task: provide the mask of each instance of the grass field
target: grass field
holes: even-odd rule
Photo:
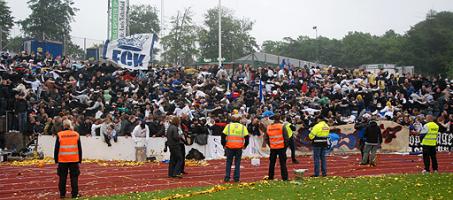
[[[174,190],[169,190],[141,193],[134,193],[122,195],[103,197],[97,197],[91,199],[173,199],[183,197],[186,199],[245,199],[249,200],[262,199],[368,199],[453,199],[453,174],[449,173],[444,174],[414,175],[403,175],[381,176],[349,178],[336,177],[316,178],[306,178],[301,181],[292,181],[288,182],[278,181],[263,181],[254,183],[232,184],[227,184],[213,187],[191,188],[182,188]]]

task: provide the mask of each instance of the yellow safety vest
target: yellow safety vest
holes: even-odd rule
[[[243,125],[239,123],[230,123],[225,127],[223,132],[226,136],[226,143],[225,147],[229,148],[230,149],[239,149],[243,148],[245,142],[244,137],[248,135],[249,134],[247,128]]]
[[[321,121],[313,127],[313,128],[309,135],[309,138],[315,142],[327,142],[327,139],[329,135],[330,129],[326,122],[322,121]]]
[[[422,145],[429,146],[436,146],[437,142],[437,139],[439,127],[436,123],[432,122],[430,122],[425,125],[428,127],[428,131],[426,135],[425,136],[422,141]]]
[[[293,130],[292,132],[290,125],[291,127],[291,123],[287,122],[285,123],[284,124],[284,128],[285,126],[288,136],[288,138],[291,138],[293,134]]]

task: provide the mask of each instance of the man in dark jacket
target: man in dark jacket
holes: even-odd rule
[[[64,129],[57,134],[54,152],[54,161],[58,164],[57,173],[59,177],[59,184],[60,198],[64,198],[66,193],[66,184],[68,172],[69,172],[71,183],[71,194],[73,199],[79,197],[78,182],[78,177],[80,174],[80,166],[79,166],[82,161],[82,148],[79,134],[72,130],[71,120],[63,120],[63,127]]]
[[[171,178],[182,178],[181,172],[184,157],[182,153],[181,147],[182,135],[179,134],[178,128],[180,124],[180,122],[179,117],[173,117],[169,126],[166,132],[167,141],[166,143],[168,146],[170,150],[170,160],[168,172],[168,176]]]
[[[370,124],[365,130],[364,139],[365,137],[365,146],[363,156],[360,165],[365,165],[369,164],[372,166],[376,166],[376,152],[378,148],[382,141],[382,136],[380,128],[375,121],[371,121]]]

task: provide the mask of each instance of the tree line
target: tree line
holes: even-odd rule
[[[440,12],[430,11],[427,15],[426,19],[416,24],[408,31],[403,35],[396,33],[392,30],[388,30],[384,35],[377,36],[361,32],[350,32],[341,39],[330,39],[325,37],[311,38],[305,36],[301,36],[294,38],[287,37],[280,41],[264,41],[262,47],[261,51],[274,54],[280,55],[327,64],[344,67],[355,67],[365,64],[376,64],[387,63],[396,64],[402,66],[415,66],[416,72],[432,75],[440,75],[453,77],[453,12]]]
[[[389,63],[405,66],[410,65],[415,66],[416,72],[434,75],[441,75],[453,77],[453,12],[439,12],[431,11],[427,14],[426,19],[416,24],[404,34],[399,34],[392,30],[388,30],[385,34],[378,36],[360,32],[350,32],[341,39],[333,39],[325,37],[312,38],[302,35],[296,38],[286,37],[278,41],[264,41],[260,47],[251,33],[255,22],[248,19],[236,17],[233,11],[222,7],[222,57],[228,62],[256,51],[260,51],[320,63],[343,67],[354,67],[364,64]],[[158,33],[164,28],[167,33],[160,39],[161,47],[156,47],[156,51],[161,51],[161,63],[166,63],[186,65],[208,60],[216,63],[218,55],[218,7],[210,9],[204,14],[204,20],[202,24],[196,24],[193,20],[193,13],[190,8],[178,12],[171,19],[167,27],[160,27],[157,8],[147,5],[131,5],[130,10],[129,22],[130,34],[154,32]],[[74,21],[74,17],[77,13],[73,0],[31,0],[27,2],[32,12],[26,19],[19,21],[14,21],[10,9],[4,0],[0,0],[0,27],[3,31],[3,47],[13,50],[20,50],[22,37],[10,37],[10,30],[15,23],[19,25],[27,37],[42,38],[61,41],[69,41],[69,54],[80,52],[81,48],[72,43],[70,34],[71,28],[70,23]]]

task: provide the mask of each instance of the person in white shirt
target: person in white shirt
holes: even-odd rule
[[[282,78],[286,77],[286,74],[284,69],[283,68],[279,70],[278,73],[278,78],[280,79],[284,79]]]
[[[274,72],[273,71],[270,67],[267,72],[267,76],[269,77],[273,77],[274,76]]]
[[[151,114],[152,116],[152,112],[151,105],[150,104],[146,104],[145,113],[145,118],[148,118]]]
[[[100,129],[102,125],[101,123],[102,123],[100,119],[98,119],[95,121],[96,122],[92,124],[91,129],[91,136],[95,137],[96,136],[100,136],[100,134],[99,135],[95,132],[98,132],[95,130],[99,130],[99,134],[100,132]]]
[[[135,143],[136,147],[141,147],[146,146],[146,142],[149,138],[149,134],[150,134],[148,125],[145,124],[147,123],[143,120],[142,120],[139,125],[136,126],[133,130],[131,135],[133,140]]]

